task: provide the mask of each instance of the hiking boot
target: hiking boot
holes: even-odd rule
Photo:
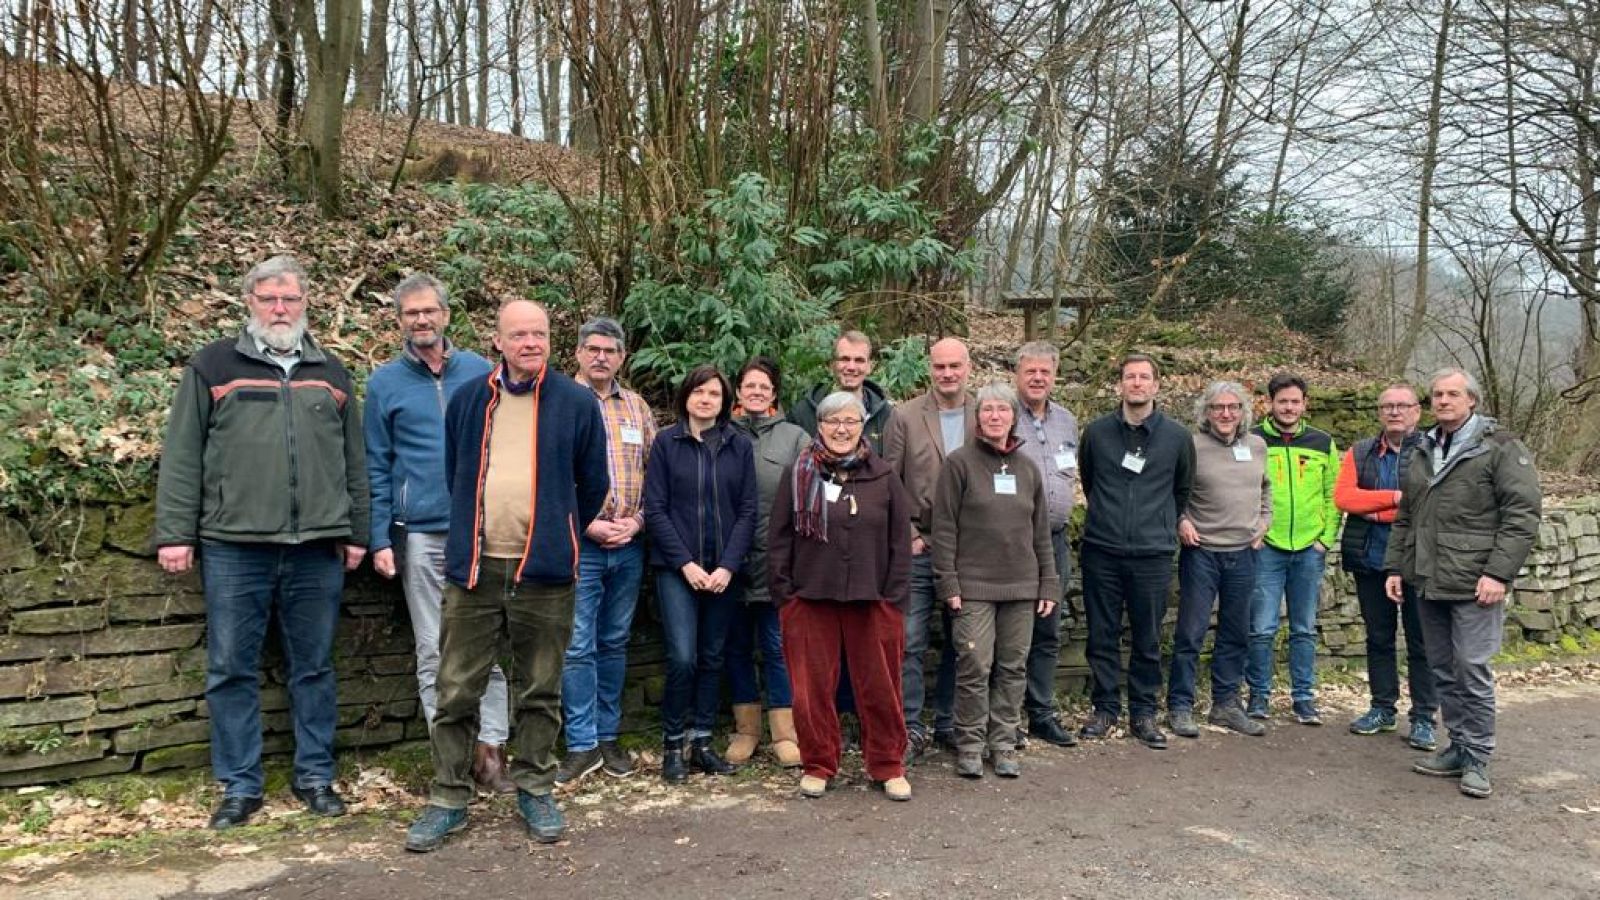
[[[565,819],[551,794],[532,795],[525,791],[518,790],[518,807],[525,821],[529,836],[539,843],[554,843],[560,840],[565,830]]]
[[[1079,738],[1090,740],[1098,740],[1105,739],[1117,726],[1119,716],[1103,710],[1095,710],[1079,731]]]
[[[1372,708],[1349,724],[1349,731],[1354,734],[1361,735],[1371,735],[1383,732],[1392,732],[1396,730],[1396,717],[1394,712],[1377,708]]]
[[[708,736],[692,739],[687,761],[689,766],[709,775],[725,775],[733,773],[738,768],[717,754],[712,748]]]
[[[1488,798],[1492,792],[1492,788],[1488,774],[1488,762],[1469,757],[1463,763],[1459,788],[1462,794],[1476,798]]]
[[[1017,752],[1011,749],[1004,749],[995,754],[993,760],[993,768],[996,775],[1003,778],[1016,778],[1020,776],[1020,762]]]
[[[429,852],[442,846],[447,836],[463,829],[466,825],[467,813],[466,809],[453,809],[431,804],[424,808],[422,812],[408,829],[405,846],[406,850],[414,852]]]
[[[586,750],[569,752],[558,767],[554,780],[555,784],[561,786],[572,785],[601,768],[605,761],[600,750],[598,746]]]
[[[1413,764],[1413,771],[1420,774],[1439,777],[1458,777],[1462,775],[1467,758],[1465,753],[1453,745]]]
[[[1264,736],[1267,730],[1266,726],[1260,722],[1247,716],[1243,708],[1235,701],[1230,701],[1219,704],[1214,704],[1208,718],[1210,724],[1228,729],[1238,733],[1250,736]]]
[[[607,774],[616,777],[626,777],[634,771],[632,756],[615,741],[602,741],[599,745],[603,769]]]
[[[930,745],[930,738],[924,732],[913,730],[908,733],[907,744],[902,763],[907,767],[911,767],[924,756],[931,752]]]
[[[662,764],[661,771],[663,780],[672,784],[682,783],[687,777],[687,767],[684,752],[683,742],[679,740],[665,740],[663,748]]]
[[[1192,709],[1168,710],[1168,724],[1171,731],[1176,735],[1186,738],[1199,738],[1200,730],[1194,717]]]
[[[1256,695],[1252,694],[1246,708],[1246,714],[1249,718],[1257,720],[1266,720],[1270,718],[1269,704],[1268,699],[1265,695]]]
[[[1311,726],[1321,726],[1323,723],[1314,700],[1299,700],[1292,703],[1292,711],[1297,721],[1301,724]]]
[[[1157,725],[1153,715],[1136,717],[1131,723],[1130,734],[1150,749],[1167,749],[1167,738]]]
[[[1437,747],[1436,731],[1433,722],[1429,720],[1418,719],[1412,721],[1410,730],[1407,740],[1408,745],[1416,749],[1424,751],[1434,751]]]
[[[1067,729],[1063,727],[1059,720],[1054,716],[1031,721],[1028,727],[1028,735],[1059,747],[1073,747],[1078,743],[1077,738]]]
[[[955,765],[955,771],[957,775],[966,778],[975,779],[983,777],[983,766],[981,753],[977,751],[964,751],[959,753]]]
[[[900,776],[876,783],[891,801],[901,802],[910,800],[912,795],[911,785],[906,777]]]

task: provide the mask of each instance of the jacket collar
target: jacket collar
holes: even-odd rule
[[[403,341],[401,358],[422,371],[432,375],[434,370],[420,357],[409,339]],[[443,344],[444,363],[440,370],[441,374],[449,367],[456,348],[449,342],[448,338],[440,337]]]
[[[1308,426],[1307,421],[1303,418],[1298,422],[1294,430],[1286,434],[1279,427],[1275,421],[1269,415],[1262,421],[1261,426],[1264,433],[1273,437],[1296,437],[1304,433]]]

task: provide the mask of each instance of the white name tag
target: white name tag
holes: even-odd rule
[[[1063,450],[1054,455],[1055,464],[1059,470],[1072,469],[1077,467],[1077,459],[1075,450]]]
[[[1252,454],[1248,445],[1237,445],[1233,447],[1233,456],[1236,461],[1244,462],[1252,460]]]
[[[629,426],[623,426],[621,429],[622,440],[625,445],[642,445],[643,441],[643,434],[640,428]]]
[[[1145,466],[1146,460],[1141,456],[1130,453],[1125,453],[1121,466],[1135,474],[1140,474]]]
[[[824,487],[825,499],[830,503],[834,503],[838,501],[842,494],[842,486],[836,483],[830,482],[825,482]]]
[[[994,487],[996,495],[1017,495],[1017,487],[1016,476],[1013,474],[1000,473],[994,475]]]

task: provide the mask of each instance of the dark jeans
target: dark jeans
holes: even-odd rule
[[[1183,547],[1179,559],[1179,605],[1168,684],[1168,710],[1193,709],[1198,661],[1214,605],[1218,616],[1211,663],[1211,687],[1213,708],[1237,698],[1248,652],[1251,603],[1256,585],[1257,550],[1250,548],[1221,552],[1201,547]]]
[[[1354,579],[1366,632],[1366,661],[1373,707],[1395,713],[1399,696],[1399,682],[1396,654],[1396,630],[1402,619],[1405,635],[1411,719],[1431,722],[1438,710],[1439,702],[1433,676],[1428,664],[1421,622],[1418,613],[1418,599],[1410,584],[1404,585],[1404,603],[1397,606],[1385,594],[1386,573],[1355,572]]]
[[[447,585],[442,617],[438,707],[432,734],[434,777],[429,802],[446,808],[465,809],[474,793],[471,769],[478,732],[478,711],[493,668],[503,651],[509,655],[508,675],[512,718],[510,776],[520,789],[536,796],[552,792],[557,764],[554,748],[561,729],[561,691],[564,656],[570,643],[575,603],[575,585],[546,585],[517,581],[517,559],[483,558],[477,586],[470,591],[454,584]]]
[[[671,741],[709,737],[712,733],[720,701],[721,680],[724,668],[724,653],[730,622],[742,591],[737,579],[721,594],[694,591],[679,572],[657,568],[657,597],[667,651],[667,674],[661,710],[663,737]]]
[[[260,689],[261,655],[269,621],[276,614],[287,676],[295,740],[293,785],[306,788],[330,785],[335,777],[333,750],[337,705],[332,653],[344,581],[343,558],[334,541],[324,540],[295,545],[239,543],[204,540],[199,551],[207,614],[207,675],[205,695],[211,716],[211,752],[213,773],[229,797],[261,797],[264,791]]]
[[[725,649],[726,669],[732,703],[738,704],[761,703],[761,682],[766,683],[766,708],[789,708],[792,704],[790,679],[784,656],[778,612],[772,603],[740,603],[735,606]],[[758,680],[755,653],[759,646],[762,678]]]
[[[933,620],[936,607],[943,627],[933,700],[935,733],[947,732],[953,729],[956,657],[952,636],[953,626],[948,606],[936,599],[930,552],[913,557],[908,600],[904,615],[905,633],[902,678],[902,705],[907,731],[926,735],[927,730],[922,721],[925,698],[926,653],[929,647]]]
[[[1055,702],[1056,675],[1060,646],[1060,626],[1070,565],[1065,529],[1052,533],[1055,565],[1061,587],[1056,606],[1048,617],[1033,616],[1031,641],[1026,662],[1026,677],[1025,710],[1029,724],[1055,718],[1057,712]]]
[[[1122,709],[1120,686],[1122,671],[1120,650],[1124,613],[1130,626],[1131,652],[1128,667],[1128,705],[1132,718],[1155,716],[1161,683],[1159,629],[1166,608],[1172,568],[1170,555],[1124,556],[1087,544],[1082,549],[1081,562],[1088,635],[1087,655],[1094,681],[1091,698],[1094,709],[1119,717]]]

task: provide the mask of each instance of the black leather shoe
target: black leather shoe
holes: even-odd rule
[[[1062,727],[1058,719],[1051,717],[1032,721],[1028,728],[1028,734],[1031,738],[1035,738],[1060,747],[1069,747],[1076,746],[1078,742],[1076,737],[1068,730]]]
[[[675,784],[685,781],[687,777],[687,771],[682,741],[673,741],[669,740],[664,742],[661,773],[664,781]]]
[[[716,775],[727,775],[736,771],[737,767],[724,759],[713,750],[709,738],[696,738],[691,743],[688,759],[689,765],[705,774]]]
[[[1106,738],[1117,725],[1118,716],[1106,711],[1095,710],[1079,731],[1079,738],[1095,740]]]
[[[1130,729],[1131,735],[1151,749],[1165,749],[1167,745],[1166,735],[1159,729],[1153,716],[1143,716],[1133,720]]]
[[[231,796],[224,798],[210,819],[209,827],[214,830],[224,830],[245,824],[253,813],[261,809],[263,802],[260,797],[247,797]]]
[[[346,805],[331,786],[324,785],[307,788],[292,787],[292,794],[303,803],[309,811],[318,816],[329,817],[343,816],[347,811]]]

